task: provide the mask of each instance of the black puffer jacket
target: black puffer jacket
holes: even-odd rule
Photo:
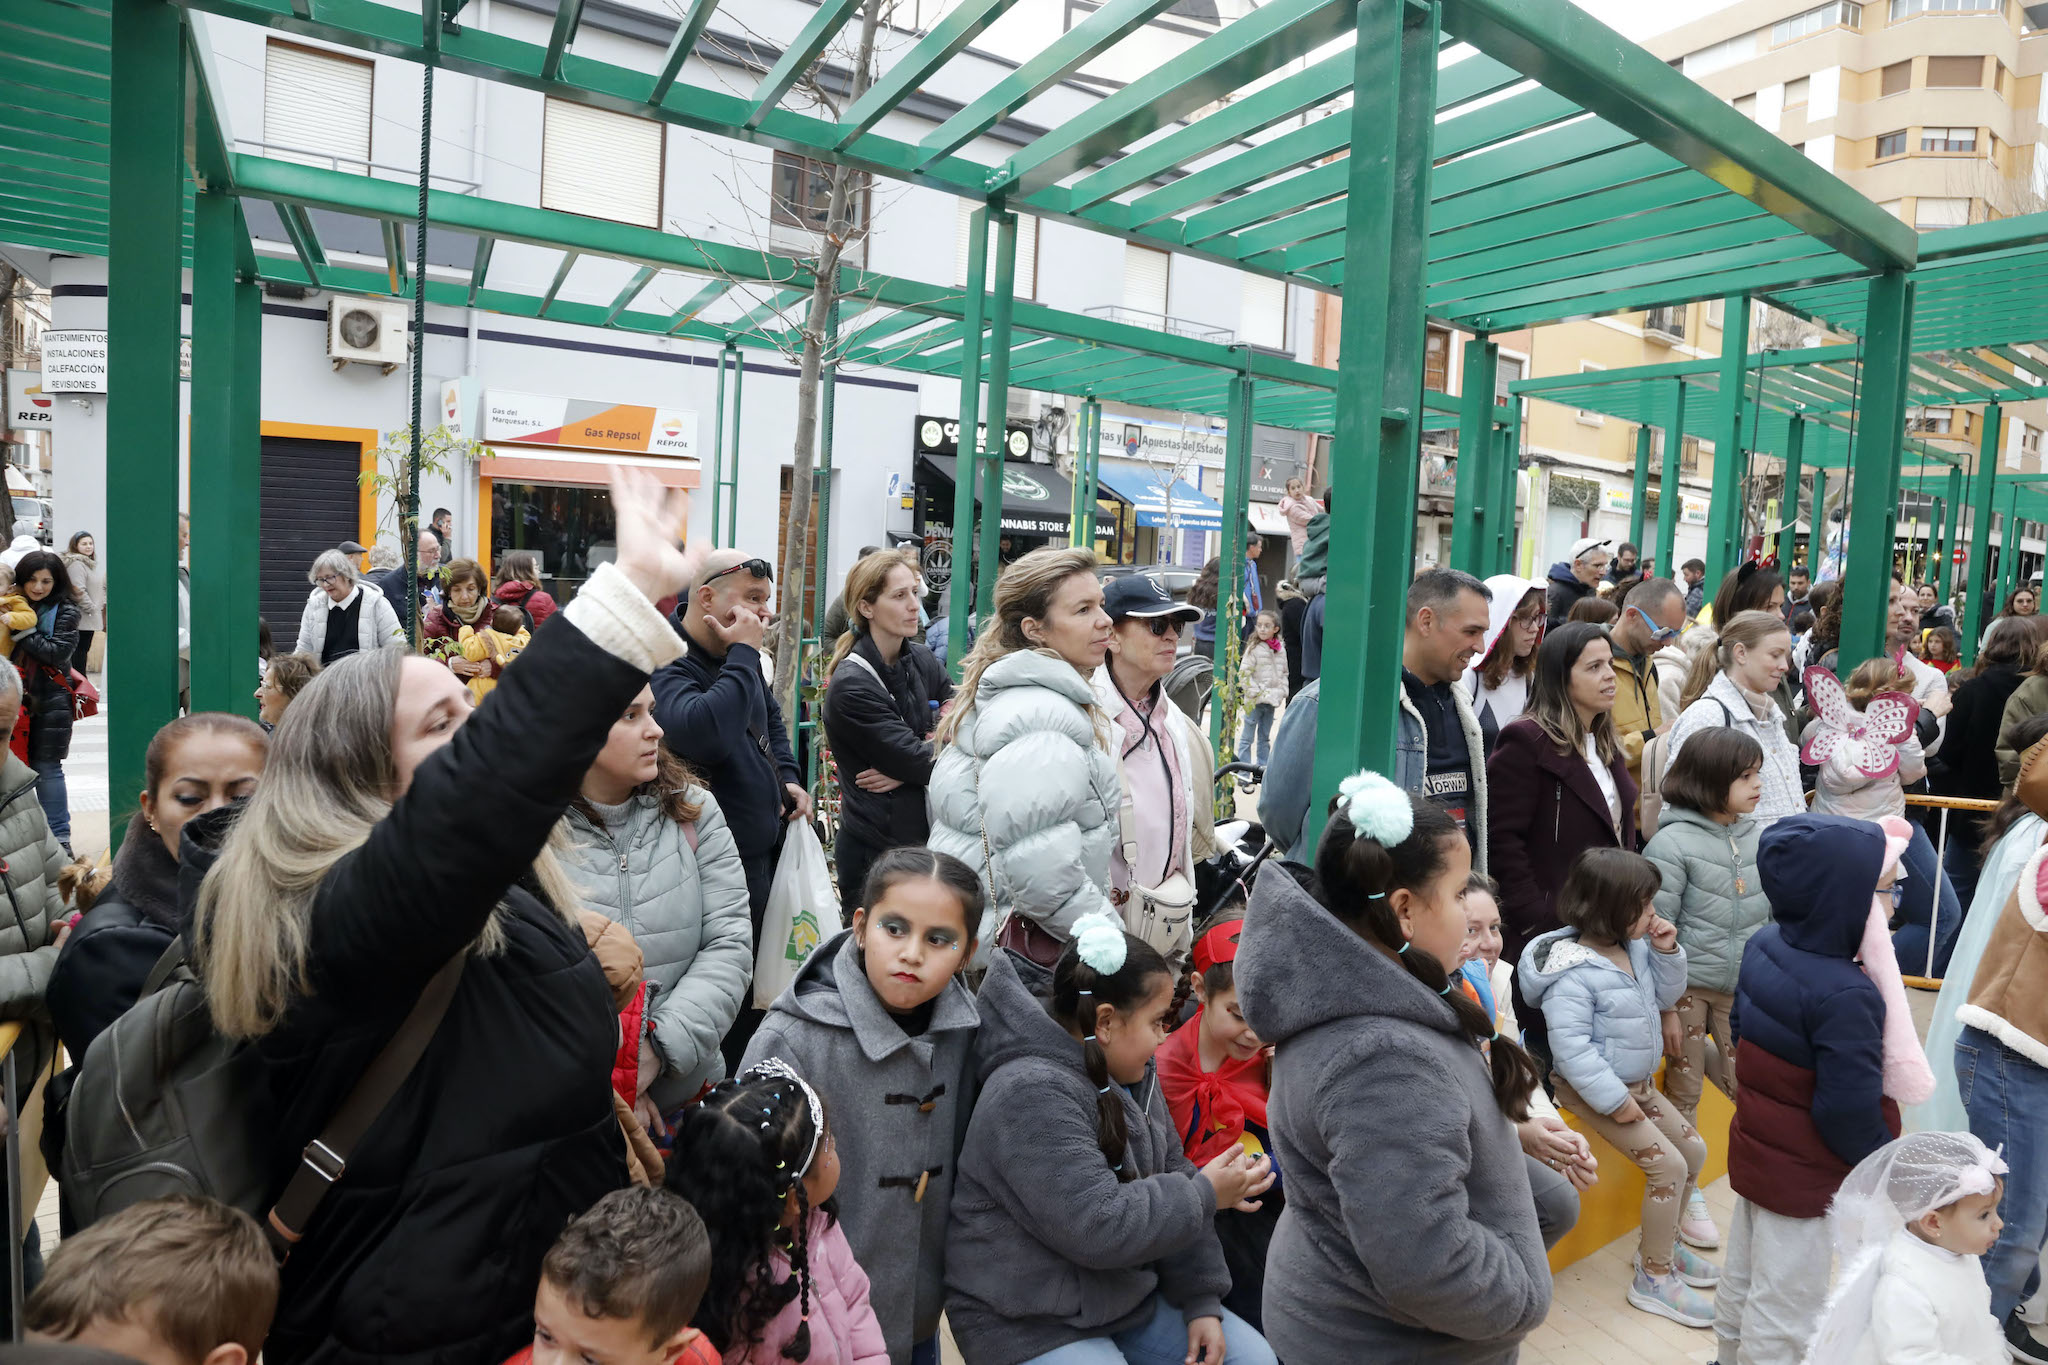
[[[929,832],[925,795],[934,760],[931,739],[940,707],[952,696],[952,685],[932,652],[918,640],[906,642],[894,666],[884,665],[869,635],[861,634],[852,653],[832,674],[823,705],[823,723],[840,773],[843,830],[874,849],[925,844]],[[888,793],[869,792],[855,785],[855,775],[871,767],[904,784]]]
[[[38,629],[15,636],[13,658],[23,677],[24,704],[30,715],[28,763],[60,762],[68,756],[74,720],[74,698],[68,684],[68,670],[76,649],[80,611],[76,605],[65,603],[55,608],[50,629]]]
[[[2025,678],[2013,663],[1990,664],[1955,690],[1943,744],[1927,761],[1931,790],[1940,795],[1997,800],[2005,790],[1999,776],[1997,746],[2005,705]]]
[[[1573,607],[1586,597],[1595,593],[1595,589],[1581,582],[1573,573],[1571,561],[1561,561],[1551,567],[1548,573],[1548,594],[1546,618],[1547,627],[1554,630],[1566,622]]]
[[[470,957],[446,1016],[413,1073],[365,1136],[282,1271],[282,1297],[264,1355],[274,1364],[381,1361],[407,1365],[495,1365],[527,1344],[541,1260],[567,1221],[628,1179],[609,1083],[620,1031],[610,989],[579,928],[547,905],[525,876],[625,707],[648,680],[647,663],[669,658],[678,646],[652,607],[613,570],[600,569],[557,624],[543,630],[449,743],[426,759],[391,812],[324,876],[310,913],[308,992],[292,1001],[281,1024],[256,1044],[266,1064],[277,1135],[273,1187],[281,1191],[307,1143],[321,1130],[444,962],[469,948],[495,912],[506,938],[502,952]],[[188,842],[181,872],[188,912],[204,867]]]
[[[183,925],[178,903],[178,864],[139,810],[132,819],[113,865],[113,877],[75,927],[59,955],[50,978],[46,999],[60,1039],[73,1062],[84,1057],[91,1040],[136,1002],[148,974]]]

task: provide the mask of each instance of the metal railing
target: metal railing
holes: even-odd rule
[[[1238,336],[1233,329],[1203,323],[1190,319],[1118,305],[1098,305],[1084,310],[1086,315],[1110,321],[1222,345],[1234,345]]]
[[[1906,805],[1940,811],[1939,832],[1936,838],[1936,869],[1945,869],[1945,851],[1949,832],[1950,812],[1955,811],[1981,815],[1995,811],[2000,803],[1992,800],[1909,794],[1905,797]],[[1938,885],[1931,899],[1927,955],[1919,981],[1938,983],[1940,979],[1934,975],[1935,958],[1939,939],[1940,896]],[[1969,907],[1963,905],[1962,910],[1966,916]]]

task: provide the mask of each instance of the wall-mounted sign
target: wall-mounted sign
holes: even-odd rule
[[[107,392],[107,332],[103,330],[52,330],[43,333],[43,387],[46,393],[76,393],[103,394]]]
[[[485,442],[642,453],[684,457],[696,457],[698,418],[695,412],[496,390],[484,393],[481,437]],[[448,397],[444,385],[442,415],[446,418]]]
[[[915,419],[914,438],[916,451],[921,454],[957,455],[960,424],[958,419],[921,415]],[[1005,459],[1020,460],[1028,458],[1032,448],[1034,428],[1030,422],[1012,421],[1006,424]],[[976,439],[985,445],[987,432],[985,422],[976,424]]]
[[[1603,503],[1605,511],[1626,515],[1632,511],[1632,488],[1606,487],[1603,491]]]
[[[1122,458],[1181,466],[1190,460],[1206,465],[1222,466],[1227,455],[1227,434],[1223,430],[1209,428],[1206,417],[1193,419],[1188,424],[1177,425],[1118,415],[1106,410],[1103,414],[1103,450],[1109,454],[1120,454]]]
[[[1686,495],[1682,497],[1682,508],[1681,519],[1683,523],[1691,525],[1706,525],[1708,521],[1709,501],[1703,498]]]
[[[7,429],[53,430],[55,401],[44,392],[42,372],[28,369],[11,369],[6,372]]]

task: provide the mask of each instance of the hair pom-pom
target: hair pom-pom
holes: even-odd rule
[[[1127,954],[1125,932],[1120,921],[1108,914],[1096,912],[1078,917],[1073,926],[1073,940],[1079,960],[1099,975],[1112,975],[1123,968]]]
[[[1388,848],[1405,842],[1414,828],[1413,808],[1407,792],[1377,772],[1363,771],[1341,781],[1339,795],[1345,815],[1359,834]]]

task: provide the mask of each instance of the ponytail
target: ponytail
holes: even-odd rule
[[[1501,1034],[1482,1008],[1457,990],[1446,967],[1431,953],[1407,940],[1388,898],[1396,890],[1420,891],[1444,871],[1451,841],[1465,838],[1450,816],[1439,807],[1409,795],[1414,821],[1409,835],[1397,845],[1388,846],[1359,833],[1344,812],[1341,798],[1332,802],[1331,815],[1316,854],[1313,895],[1343,923],[1405,967],[1413,977],[1445,1001],[1468,1039],[1487,1046],[1496,1103],[1512,1122],[1528,1118],[1528,1103],[1541,1078],[1535,1062],[1523,1048]]]
[[[1142,940],[1126,934],[1124,963],[1115,973],[1099,973],[1081,960],[1075,939],[1066,945],[1054,969],[1052,997],[1047,1006],[1054,1020],[1080,1035],[1085,1070],[1095,1089],[1097,1143],[1120,1183],[1137,1179],[1137,1173],[1127,1168],[1128,1129],[1123,1105],[1108,1070],[1106,1055],[1095,1035],[1099,1008],[1106,1004],[1119,1011],[1135,1010],[1150,995],[1159,977],[1171,977],[1177,982],[1172,1011],[1177,1012],[1189,988],[1183,974],[1174,973],[1164,957]]]

